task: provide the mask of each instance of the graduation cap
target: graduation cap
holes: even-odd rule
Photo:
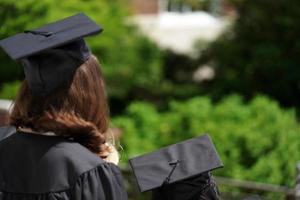
[[[103,29],[83,13],[79,13],[70,17],[48,24],[33,30],[26,30],[23,32],[7,38],[0,41],[0,45],[9,56],[14,60],[20,61],[24,67],[25,76],[31,90],[34,95],[41,96],[47,95],[60,86],[65,84],[70,81],[77,68],[87,60],[91,53],[83,38],[87,36],[93,35],[101,32]]]
[[[224,166],[223,165],[213,144],[209,136],[207,134],[202,136],[193,138],[180,143],[165,147],[154,152],[150,153],[130,159],[129,162],[137,181],[140,191],[143,192],[166,186],[175,184],[188,179],[194,181],[199,181],[198,177],[200,177],[207,172]]]

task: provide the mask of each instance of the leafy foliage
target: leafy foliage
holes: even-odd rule
[[[3,86],[0,92],[0,98],[3,99],[14,99],[15,95],[18,91],[20,83],[19,81],[14,81],[16,82],[8,83],[3,84]]]
[[[235,6],[239,15],[233,27],[215,42],[211,46],[210,48],[201,59],[201,63],[213,61],[216,71],[216,78],[206,90],[211,94],[218,98],[231,92],[237,92],[249,98],[253,97],[258,93],[263,93],[278,100],[282,105],[289,106],[296,106],[300,109],[300,90],[299,86],[300,74],[300,60],[299,58],[300,44],[299,36],[300,32],[300,26],[298,22],[300,5],[300,1],[291,1],[279,0],[275,2],[271,0],[256,1],[246,0],[231,0]]]
[[[277,103],[263,96],[258,96],[247,104],[243,103],[242,98],[238,96],[229,96],[217,104],[213,104],[208,97],[195,97],[183,102],[175,101],[170,102],[169,107],[166,111],[161,112],[151,105],[144,102],[137,102],[133,103],[128,107],[125,115],[113,118],[113,124],[123,130],[123,134],[122,141],[125,149],[125,153],[130,157],[151,151],[163,146],[181,141],[198,135],[204,133],[210,134],[225,165],[225,168],[217,171],[219,175],[241,179],[280,184],[293,185],[295,176],[295,166],[300,157],[299,149],[300,143],[298,139],[300,131],[300,127],[296,120],[295,113],[291,110],[285,111],[280,108]]]

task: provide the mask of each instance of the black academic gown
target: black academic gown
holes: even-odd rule
[[[127,200],[127,195],[124,189],[122,176],[119,169],[116,165],[104,161],[91,152],[83,146],[75,142],[63,138],[59,136],[50,136],[15,132],[10,129],[0,129],[0,200]]]

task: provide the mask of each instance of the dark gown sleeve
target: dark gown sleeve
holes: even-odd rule
[[[117,166],[111,163],[103,163],[97,167],[81,175],[74,186],[73,190],[71,190],[72,200],[127,200],[127,194],[124,187],[123,180],[120,170]]]
[[[0,200],[31,200],[35,199],[44,200],[128,200],[127,194],[124,187],[123,180],[120,170],[117,166],[111,163],[101,163],[100,165],[80,175],[76,180],[75,184],[70,188],[66,190],[60,191],[50,192],[39,194],[27,193],[21,194],[23,193],[5,192],[0,190]]]
[[[128,200],[127,194],[124,187],[123,180],[120,170],[117,166],[111,163],[103,163],[97,167],[82,174],[77,180],[75,185],[67,191],[58,192],[50,194],[45,200],[104,200]],[[41,197],[40,199],[44,200],[45,199]]]

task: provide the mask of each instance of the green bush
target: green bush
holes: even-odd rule
[[[3,99],[14,99],[15,95],[17,92],[19,88],[20,84],[19,80],[14,82],[8,84],[8,83],[3,84],[3,86],[1,90],[0,91],[0,98]]]
[[[225,165],[225,169],[217,170],[218,175],[240,179],[278,184],[293,185],[295,180],[295,170],[296,164],[300,159],[300,142],[299,137],[300,131],[300,127],[296,120],[295,113],[291,110],[284,110],[279,107],[277,103],[263,96],[258,96],[247,104],[243,103],[242,98],[238,96],[231,96],[214,105],[208,97],[196,97],[183,102],[176,101],[172,101],[169,105],[168,109],[164,111],[159,111],[150,104],[143,102],[136,102],[131,104],[127,109],[125,115],[113,118],[113,125],[123,129],[122,142],[127,156],[131,157],[155,150],[163,146],[181,141],[198,135],[204,133],[209,133],[212,138],[221,157]]]
[[[230,92],[239,93],[250,98],[254,96],[258,93],[262,93],[276,99],[284,106],[297,106],[300,110],[300,92],[299,88],[300,60],[299,54],[300,50],[300,42],[299,38],[300,32],[299,18],[300,14],[299,10],[300,6],[300,1],[286,0],[262,0],[258,1],[248,0],[230,0],[236,8],[238,13],[237,19],[231,29],[214,42],[206,53],[202,54],[201,63],[213,61],[216,72],[216,79],[211,83],[211,87],[206,88],[208,93],[220,98]]]

